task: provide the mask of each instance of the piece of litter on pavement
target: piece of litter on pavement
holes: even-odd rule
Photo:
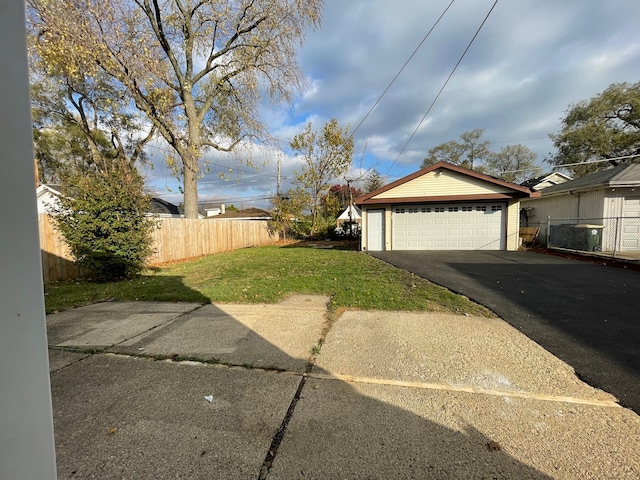
[[[497,442],[492,440],[486,443],[487,447],[487,448],[492,451],[501,451],[502,449],[501,445]]]
[[[204,397],[206,401],[209,401],[207,402],[212,403],[213,399],[213,395],[208,395]]]
[[[144,347],[139,347],[138,350],[140,351],[144,350]]]

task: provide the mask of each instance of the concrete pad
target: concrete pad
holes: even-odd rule
[[[615,401],[614,396],[581,382],[576,376],[572,368],[551,354],[501,319],[434,313],[371,312],[347,311],[333,326],[327,337],[316,363],[315,371],[404,381],[518,394],[574,397],[598,401]]]
[[[92,478],[97,479],[132,478],[145,479],[203,478],[228,479],[257,478],[272,439],[279,427],[300,380],[299,376],[271,372],[197,364],[189,362],[178,363],[104,354],[99,354],[53,373],[51,377],[58,472],[58,478]],[[204,399],[208,395],[214,396],[211,403]]]
[[[174,319],[200,306],[200,304],[189,303],[141,302],[104,302],[58,313],[47,315],[47,331],[49,344],[59,346],[69,346],[85,348],[111,346],[135,337]]]
[[[630,411],[619,407],[598,407],[537,400],[503,398],[487,395],[437,391],[385,385],[375,385],[309,378],[305,386],[270,473],[269,480],[298,478],[313,479],[343,478],[354,479],[387,478],[454,479],[597,479],[601,478],[640,479],[640,418]]]
[[[304,372],[312,349],[320,338],[325,318],[327,298],[315,296],[297,296],[277,305],[260,304],[256,305],[207,305],[193,312],[159,332],[136,343],[130,342],[124,343],[143,350],[146,355],[171,355],[175,353],[205,360],[215,359],[222,362],[237,365],[250,365],[255,367],[281,369],[292,371]]]
[[[58,350],[49,350],[49,372],[51,373],[60,369],[68,366],[89,356],[91,354],[71,352]]]

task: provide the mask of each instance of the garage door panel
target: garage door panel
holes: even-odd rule
[[[471,205],[451,205],[447,204],[397,208],[393,210],[393,228],[392,241],[393,249],[400,250],[461,250],[482,249],[499,250],[503,248],[504,228],[504,214],[505,208],[503,204],[488,203]]]
[[[628,197],[624,199],[622,216],[623,216],[622,222],[620,248],[623,251],[640,251],[640,197],[634,197]]]

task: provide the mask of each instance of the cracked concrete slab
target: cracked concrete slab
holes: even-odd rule
[[[111,346],[132,338],[136,337],[162,325],[200,306],[200,304],[190,303],[144,302],[104,302],[53,314],[47,315],[47,333],[49,345],[86,348]]]
[[[128,478],[150,479],[189,478],[210,478],[235,480],[241,478],[256,478],[272,439],[278,429],[301,377],[271,372],[197,364],[161,361],[105,354],[101,354],[52,373],[52,391],[58,472],[58,478],[86,478],[101,479]],[[209,395],[213,397],[209,403],[204,397]]]
[[[88,357],[91,354],[84,353],[72,352],[60,350],[49,349],[49,373],[53,372],[69,366],[74,363]]]
[[[328,298],[320,296],[299,296],[279,304],[238,305],[230,304],[207,305],[187,315],[161,331],[138,342],[125,342],[130,346],[149,355],[159,355],[168,356],[176,354],[208,360],[215,359],[223,363],[304,372],[313,349],[321,335],[324,323]]]

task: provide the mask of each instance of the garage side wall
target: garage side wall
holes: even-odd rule
[[[540,231],[538,236],[538,240],[541,244],[546,245],[548,218],[577,218],[578,212],[578,200],[576,196],[564,195],[546,198],[528,199],[522,199],[520,205],[523,210],[521,221],[522,226],[539,227]]]
[[[565,220],[569,223],[578,223],[582,221],[601,224],[603,217],[611,216],[609,207],[617,208],[614,204],[609,205],[607,202],[605,189],[597,189],[592,191],[568,193],[545,198],[543,193],[543,198],[531,199],[523,199],[520,204],[523,211],[521,222],[523,226],[536,226],[540,228],[538,239],[542,245],[546,244],[548,221],[549,217],[557,223]]]
[[[520,199],[513,199],[507,204],[506,227],[506,250],[510,251],[514,251],[518,250],[520,244],[519,235]]]

